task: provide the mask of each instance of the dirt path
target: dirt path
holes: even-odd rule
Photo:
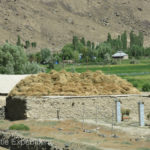
[[[138,123],[133,123],[133,122],[131,123],[125,123],[121,124],[121,123],[117,125],[114,125],[113,128],[116,130],[123,131],[121,132],[126,132],[126,133],[131,135],[132,136],[141,136],[139,137],[146,136],[150,136],[150,128],[148,131],[148,127],[140,127],[139,128]],[[101,121],[102,122],[99,122],[96,124],[110,128],[112,128],[112,125],[112,124]],[[95,121],[91,120],[85,120],[86,123],[91,124],[95,124]],[[134,125],[135,124],[137,125]]]

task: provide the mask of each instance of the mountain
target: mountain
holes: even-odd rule
[[[23,42],[29,40],[33,42],[36,41],[37,43],[37,47],[31,51],[37,51],[41,48],[49,47],[52,51],[59,51],[65,43],[71,42],[73,34],[82,37],[82,36],[89,40],[96,42],[96,43],[104,41],[107,37],[107,33],[109,32],[115,37],[126,29],[128,33],[132,30],[136,32],[141,31],[145,34],[145,46],[150,46],[150,0],[131,0],[133,1],[125,0],[0,0],[0,44],[4,43],[7,40],[12,43],[16,43],[17,35],[20,35]]]

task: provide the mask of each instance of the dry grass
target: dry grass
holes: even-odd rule
[[[15,88],[11,91],[9,95],[12,96],[18,95],[31,96],[45,96],[52,95],[73,96],[88,96],[92,95],[119,94],[139,94],[139,91],[130,84],[130,83],[123,79],[115,75],[106,75],[104,74],[100,71],[93,72],[89,71],[79,74],[80,73],[74,73],[63,71],[58,72],[54,71],[53,71],[49,74],[41,73],[37,75],[33,75],[26,78],[18,83]]]

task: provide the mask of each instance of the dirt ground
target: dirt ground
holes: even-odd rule
[[[7,150],[4,148],[0,147],[0,150]]]
[[[0,129],[5,130],[3,129],[8,129],[10,125],[14,124],[18,124],[22,123],[30,127],[30,131],[18,131],[16,132],[24,136],[31,137],[39,138],[43,139],[50,140],[57,145],[58,145],[62,146],[66,144],[70,147],[74,149],[83,150],[136,150],[150,150],[150,128],[146,127],[142,128],[144,132],[145,131],[143,135],[140,133],[139,135],[137,131],[136,134],[130,134],[130,130],[124,131],[126,130],[121,130],[121,125],[119,129],[114,127],[112,131],[112,127],[108,125],[103,124],[101,125],[95,125],[87,123],[84,124],[75,120],[57,121],[37,121],[28,120],[24,121],[17,121],[13,122],[5,121],[0,121]],[[136,131],[141,130],[141,128],[139,127],[133,127]],[[84,128],[84,133],[83,131]]]

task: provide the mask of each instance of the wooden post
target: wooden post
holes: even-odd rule
[[[57,119],[60,120],[60,109],[57,109]]]

